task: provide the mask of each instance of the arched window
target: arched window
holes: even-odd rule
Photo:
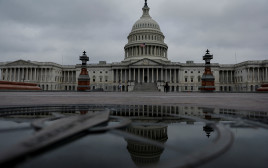
[[[93,77],[93,82],[97,81],[96,80],[96,77],[94,75]]]
[[[198,82],[202,81],[201,80],[201,77],[199,75],[198,77]]]

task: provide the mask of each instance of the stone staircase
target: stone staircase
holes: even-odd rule
[[[158,89],[156,83],[144,83],[140,84],[136,83],[134,87],[134,90],[132,91],[137,92],[158,92]]]

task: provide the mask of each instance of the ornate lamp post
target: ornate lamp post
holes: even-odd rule
[[[78,82],[77,91],[89,91],[90,89],[90,80],[87,69],[87,61],[89,61],[89,57],[87,56],[85,51],[84,51],[82,56],[80,56],[80,60],[82,61],[81,71],[79,76],[78,78]]]
[[[210,62],[211,59],[213,59],[213,55],[208,52],[211,52],[207,49],[206,53],[203,57],[203,60],[205,60],[205,71],[202,76],[201,81],[202,79],[202,86],[199,87],[199,91],[200,90],[203,92],[213,92],[215,89],[215,79],[211,71]]]

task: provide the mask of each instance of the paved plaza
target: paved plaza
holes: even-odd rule
[[[268,112],[268,93],[196,93],[192,92],[186,93],[173,93],[151,92],[0,92],[1,101],[0,102],[0,106],[35,105],[58,104],[126,104],[130,105],[134,104],[167,105],[176,105],[208,107],[212,107],[233,109],[244,110],[257,111],[261,111]]]

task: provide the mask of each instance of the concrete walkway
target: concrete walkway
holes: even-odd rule
[[[233,109],[268,112],[268,93],[173,93],[151,92],[84,92],[0,92],[0,106],[27,105],[34,105],[57,104],[143,104],[176,105],[196,106],[205,107],[213,107]]]

